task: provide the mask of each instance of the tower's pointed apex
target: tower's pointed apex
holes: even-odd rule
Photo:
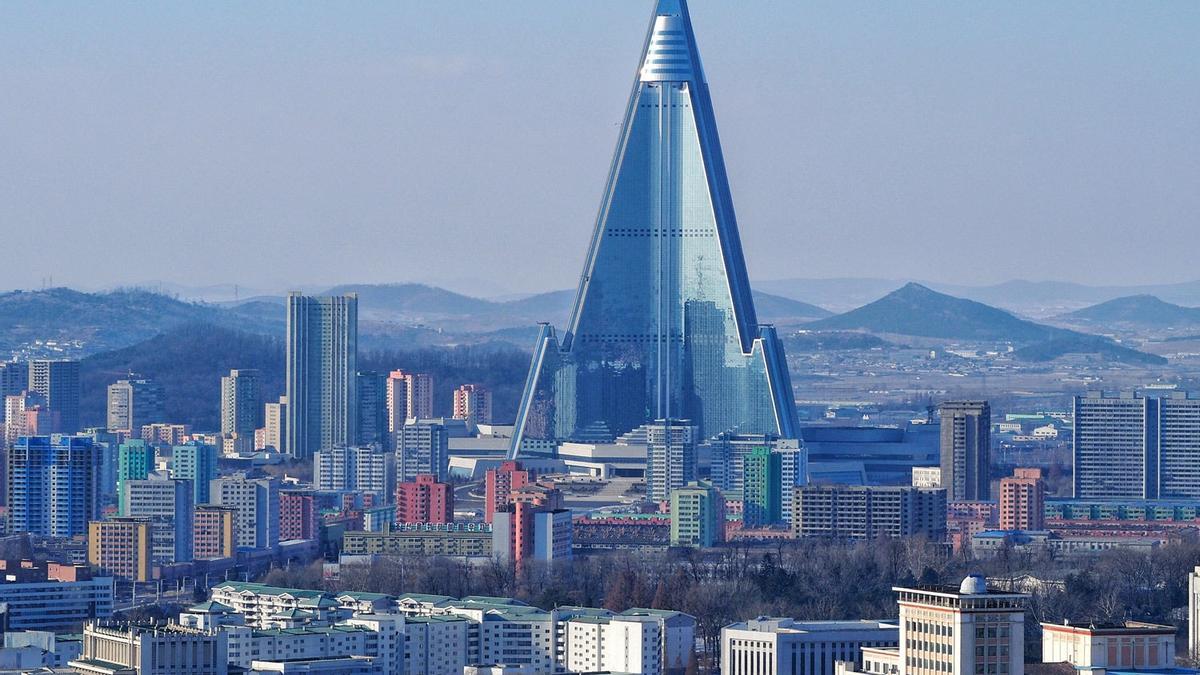
[[[696,49],[685,0],[657,0],[648,36],[639,79],[644,82],[665,81],[697,81],[703,79],[699,58]]]
[[[685,0],[657,0],[655,14],[658,15],[677,15],[686,14],[686,4]]]

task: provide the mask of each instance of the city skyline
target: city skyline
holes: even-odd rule
[[[367,6],[351,16],[315,7],[283,14],[267,7],[228,12],[221,6],[63,11],[39,5],[5,7],[0,29],[0,83],[26,104],[6,110],[4,172],[16,178],[0,188],[0,220],[15,226],[16,263],[0,274],[0,287],[36,288],[47,275],[32,253],[54,241],[68,262],[136,248],[145,253],[136,273],[60,266],[54,282],[80,286],[202,281],[277,288],[344,281],[351,261],[363,282],[416,281],[459,288],[484,268],[496,295],[572,286],[594,214],[596,189],[615,134],[634,38],[624,28],[639,19],[643,3],[568,6],[542,2],[509,7]],[[1114,5],[1099,13],[1083,2],[1016,10],[937,4],[863,11],[862,5],[732,6],[704,3],[696,26],[714,64],[709,75],[718,101],[749,264],[759,279],[877,275],[982,284],[1012,278],[1061,278],[1085,282],[1146,283],[1188,279],[1196,209],[1198,68],[1187,55],[1200,10],[1186,3],[1158,4],[1151,10]],[[519,258],[517,243],[534,236],[551,255],[533,280],[506,262]],[[987,266],[937,255],[942,247],[1034,250],[989,258]],[[544,84],[577,78],[597,83],[586,95]],[[1037,250],[1087,253],[1088,264],[1070,266]],[[259,266],[258,251],[270,247],[289,266]],[[338,247],[313,246],[314,238],[334,232],[344,237]],[[435,38],[452,29],[471,38],[448,43]],[[797,131],[780,136],[766,131],[790,121]],[[418,22],[429,30],[417,35],[403,29]],[[163,255],[181,245],[196,255]],[[101,241],[74,235],[103,230]],[[1144,246],[1125,245],[1132,230]],[[459,98],[447,106],[446,86]]]
[[[1200,675],[1200,282],[1126,286],[1135,275],[1173,275],[1199,234],[1141,224],[1133,247],[1118,226],[1131,214],[1173,215],[1200,201],[1191,181],[1195,91],[1170,88],[1200,63],[1178,65],[1200,5],[717,4],[714,0],[357,5],[215,4],[0,8],[0,84],[19,104],[0,108],[1,168],[20,166],[17,180],[0,181],[0,216],[86,214],[96,231],[70,232],[45,221],[7,229],[4,274],[121,276],[159,274],[164,260],[183,283],[101,292],[0,293],[0,424],[0,664],[15,671],[89,675],[583,675]],[[887,281],[903,276],[1090,274],[1105,285],[1022,282],[968,285]],[[360,282],[355,285],[295,281],[328,272]],[[609,105],[625,100],[624,116],[607,139]],[[588,204],[591,239],[572,224]],[[44,82],[58,83],[44,100],[28,94]],[[514,282],[544,293],[518,299]],[[1016,215],[1030,228],[994,226]],[[20,119],[50,102],[43,120]],[[110,74],[75,88],[71,78]],[[274,288],[241,285],[244,273]],[[1121,271],[1105,262],[1120,247]]]

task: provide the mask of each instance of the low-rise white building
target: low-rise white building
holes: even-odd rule
[[[1105,624],[1089,622],[1068,623],[1042,623],[1042,663],[1069,663],[1078,675],[1104,675],[1109,670],[1129,670],[1150,671],[1175,668],[1175,627],[1132,621]]]
[[[1043,440],[1056,439],[1059,435],[1059,431],[1053,424],[1033,428],[1032,435],[1035,439]]]
[[[722,672],[728,675],[828,675],[834,672],[836,662],[843,661],[861,665],[863,647],[897,647],[899,638],[899,628],[896,624],[877,621],[799,621],[789,618],[760,618],[733,624],[721,630],[721,656]]]

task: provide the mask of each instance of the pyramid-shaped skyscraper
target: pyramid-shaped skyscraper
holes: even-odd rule
[[[607,441],[658,419],[687,420],[698,428],[701,440],[725,432],[796,437],[795,407],[783,349],[772,327],[757,323],[712,106],[685,0],[658,0],[648,33],[570,319],[561,335],[547,324],[540,334],[518,414],[511,456],[566,440]]]

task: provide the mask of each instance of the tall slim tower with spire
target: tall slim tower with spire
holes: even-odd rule
[[[701,441],[727,431],[796,437],[795,406],[782,346],[773,328],[757,323],[712,107],[685,0],[658,0],[649,28],[569,324],[560,336],[549,324],[542,327],[521,402],[510,457],[563,440],[609,440],[654,420],[683,420],[697,428]]]

